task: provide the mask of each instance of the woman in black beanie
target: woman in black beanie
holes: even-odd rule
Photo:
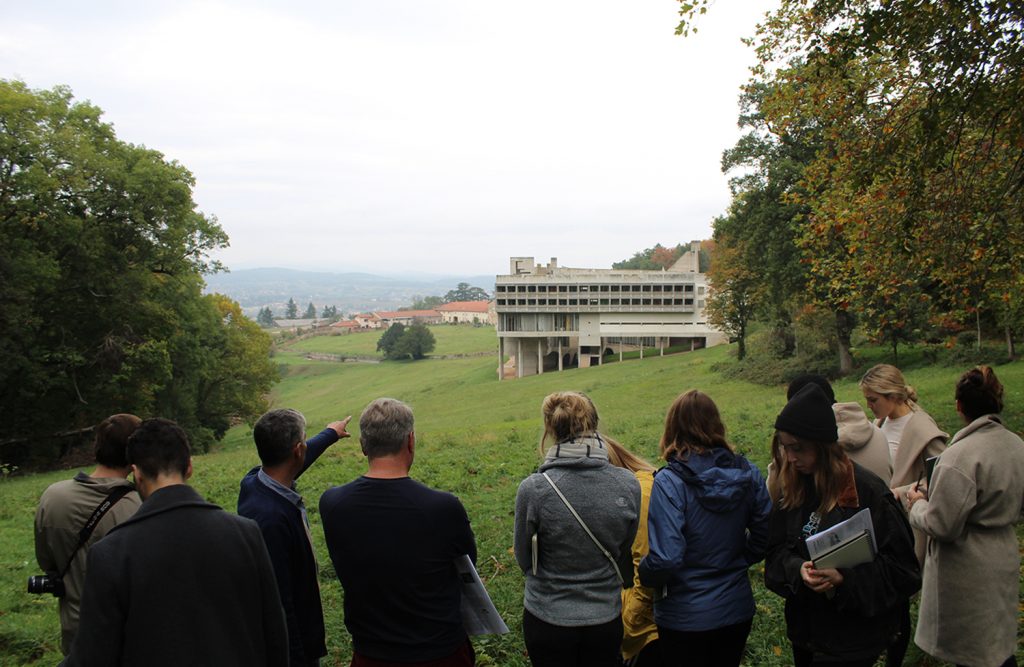
[[[780,476],[783,491],[771,515],[765,573],[766,586],[786,599],[785,611],[788,636],[792,642],[795,667],[816,665],[870,667],[899,631],[899,612],[908,597],[920,588],[920,575],[909,524],[884,481],[851,461],[837,442],[837,429],[831,403],[819,386],[808,384],[794,395],[776,419],[772,458],[782,461]],[[853,516],[864,508],[870,508],[878,552],[873,561],[849,568],[815,570],[805,542],[807,538]]]

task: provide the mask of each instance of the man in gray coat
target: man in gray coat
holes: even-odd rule
[[[192,475],[190,448],[184,431],[172,421],[157,418],[144,421],[129,440],[127,454],[143,504],[136,515],[112,531],[88,553],[88,574],[82,601],[80,630],[64,664],[105,666],[127,664],[155,667],[199,664],[243,667],[288,665],[288,645],[284,614],[269,556],[256,522],[231,514],[208,502],[184,482]]]

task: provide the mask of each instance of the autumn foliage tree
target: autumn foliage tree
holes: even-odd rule
[[[893,348],[971,327],[980,341],[984,327],[998,327],[1006,335],[1008,355],[1013,356],[1015,335],[1022,327],[1024,270],[1018,260],[1024,250],[1024,32],[1024,7],[1019,3],[997,3],[980,0],[889,0],[784,0],[761,24],[753,40],[758,61],[743,96],[746,104],[740,120],[752,130],[726,156],[723,165],[739,169],[729,213],[716,222],[716,240],[727,253],[761,252],[759,299],[781,305],[779,294],[796,294],[798,302],[834,312],[841,372],[851,369],[850,335],[855,325],[875,340]],[[790,290],[778,272],[794,265],[771,248],[788,248],[805,272],[806,287]],[[692,30],[709,2],[681,2],[681,34]],[[763,205],[759,217],[748,207],[760,197]],[[757,310],[758,319],[774,317]]]
[[[765,102],[764,113],[780,135],[811,122],[820,127],[825,146],[805,172],[804,186],[815,223],[806,227],[801,241],[810,258],[827,257],[827,263],[812,264],[811,271],[820,285],[836,269],[850,285],[851,305],[861,312],[864,329],[878,340],[920,339],[926,322],[948,321],[951,312],[963,324],[974,324],[980,334],[982,315],[1000,320],[1011,345],[1019,314],[1020,255],[1024,241],[1024,91],[1024,8],[1018,3],[994,3],[977,0],[941,0],[934,2],[852,0],[848,2],[786,0],[763,25],[758,37],[759,77],[776,83],[777,96]]]

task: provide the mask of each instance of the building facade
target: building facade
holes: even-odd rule
[[[373,313],[378,319],[380,323],[380,328],[388,328],[392,325],[398,323],[408,326],[418,323],[421,324],[436,324],[441,323],[442,319],[441,315],[437,310],[429,310],[382,311],[376,311]]]
[[[669,270],[630,270],[582,269],[559,267],[554,257],[548,265],[537,265],[531,257],[511,257],[509,275],[497,275],[495,286],[499,364],[499,378],[520,377],[573,367],[583,368],[601,364],[606,356],[639,350],[642,359],[645,348],[656,348],[661,355],[666,349],[691,350],[727,342],[727,337],[708,323],[704,313],[708,287],[705,275],[699,272],[699,243],[695,242]]]
[[[493,301],[481,300],[479,301],[462,301],[446,303],[438,306],[436,310],[441,314],[443,322],[451,324],[472,324],[477,323],[494,325],[496,318]]]

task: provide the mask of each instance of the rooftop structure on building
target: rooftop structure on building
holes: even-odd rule
[[[691,350],[727,342],[727,337],[707,322],[705,309],[708,287],[706,277],[699,269],[700,244],[695,240],[671,268],[660,270],[587,269],[559,267],[555,257],[546,265],[535,264],[533,257],[511,257],[509,274],[496,276],[495,299],[500,362],[499,378],[519,377],[572,367],[582,368],[602,364],[607,357],[638,351],[642,359],[646,348],[657,352]]]

